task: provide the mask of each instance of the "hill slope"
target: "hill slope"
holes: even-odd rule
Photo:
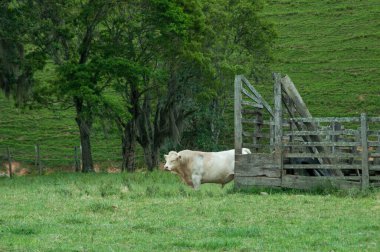
[[[8,100],[0,93],[0,163],[6,159],[7,148],[9,146],[13,159],[27,166],[32,166],[35,162],[36,153],[35,148],[36,144],[40,144],[40,152],[42,165],[46,168],[53,168],[61,167],[66,169],[74,166],[74,147],[80,145],[78,128],[74,119],[75,115],[73,110],[51,112],[45,109],[39,110],[29,110],[17,109],[13,106],[12,101]],[[120,165],[121,159],[120,140],[114,129],[104,129],[101,124],[96,123],[92,135],[92,140],[93,154],[95,162],[98,166],[113,167]]]
[[[273,66],[273,71],[277,71],[290,76],[298,88],[306,103],[314,116],[346,116],[355,115],[365,112],[371,115],[380,115],[380,3],[376,0],[354,1],[327,0],[323,1],[297,1],[278,0],[267,2],[264,12],[264,18],[274,23],[278,37],[275,53],[276,62]]]

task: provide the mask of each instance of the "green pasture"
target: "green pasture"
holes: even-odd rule
[[[364,192],[356,191],[328,191],[310,192],[269,190],[235,191],[231,182],[223,189],[218,185],[204,184],[199,191],[194,191],[180,182],[179,178],[174,175],[160,171],[151,173],[139,172],[135,174],[88,174],[58,173],[54,175],[7,178],[0,178],[0,251],[380,251],[380,214],[380,191],[376,190]]]

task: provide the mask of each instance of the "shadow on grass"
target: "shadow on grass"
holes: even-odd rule
[[[214,250],[221,251],[226,250],[233,249],[239,246],[240,242],[236,240],[220,238],[213,237],[209,237],[204,239],[193,241],[179,241],[174,243],[173,245],[177,247],[189,249],[199,249]]]
[[[9,233],[16,235],[35,235],[40,233],[40,229],[24,224],[19,224],[21,225],[17,225],[10,227],[9,228]]]
[[[332,195],[337,197],[341,197],[362,198],[373,197],[380,192],[379,188],[375,188],[371,187],[368,189],[363,190],[358,188],[343,189],[339,189],[331,185],[327,185],[323,187],[317,187],[312,189],[304,190],[299,189],[279,188],[267,188],[263,187],[243,188],[237,188],[233,187],[227,190],[226,194],[255,194],[266,195],[285,194],[292,195],[290,194],[305,195]]]

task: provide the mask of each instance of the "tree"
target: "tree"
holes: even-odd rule
[[[145,162],[150,170],[158,166],[160,149],[166,140],[170,139],[179,142],[185,121],[189,115],[195,112],[192,105],[194,98],[205,83],[201,82],[207,74],[207,61],[202,53],[200,46],[204,37],[204,18],[199,1],[185,1],[181,2],[177,2],[177,6],[166,6],[165,12],[160,12],[158,17],[153,20],[162,20],[161,16],[165,17],[161,25],[161,29],[170,31],[163,39],[163,45],[171,44],[171,47],[162,47],[160,57],[155,60],[159,62],[159,70],[166,74],[160,79],[152,79],[147,81],[145,86],[150,87],[154,87],[161,82],[164,84],[161,89],[155,89],[151,88],[149,92],[144,93],[141,109],[142,112],[137,121],[138,135],[138,140],[144,151]],[[178,25],[173,29],[173,23]],[[158,6],[161,11],[163,6]]]
[[[228,122],[232,122],[232,117],[225,113],[227,108],[233,106],[230,98],[233,97],[233,82],[235,74],[243,74],[253,79],[257,82],[265,82],[270,78],[269,65],[271,61],[271,50],[275,36],[272,25],[262,20],[258,14],[263,9],[263,2],[246,0],[236,1],[224,1],[213,0],[205,2],[203,6],[203,10],[205,14],[207,27],[209,28],[208,36],[203,45],[204,50],[204,54],[209,55],[214,74],[212,80],[209,80],[210,87],[208,94],[205,99],[198,103],[199,109],[188,128],[190,138],[188,142],[195,143],[204,149],[214,150],[221,147],[219,141],[221,137],[225,138],[229,135],[233,135],[233,128],[228,126]],[[199,141],[194,141],[194,139],[199,139]]]
[[[44,61],[43,54],[37,49],[32,49],[26,50],[25,45],[29,42],[27,32],[32,27],[32,22],[26,18],[30,16],[28,10],[25,4],[9,0],[7,1],[2,1],[0,5],[0,89],[4,92],[7,97],[12,96],[16,102],[16,105],[21,105],[25,103],[31,95],[31,91],[33,84],[33,74],[35,70],[39,69],[43,66],[42,62]]]
[[[20,0],[7,2],[2,12],[12,25],[0,25],[0,32],[10,37],[0,39],[0,88],[10,93],[18,94],[17,86],[30,86],[34,81],[34,99],[45,105],[52,97],[66,107],[71,106],[75,108],[82,149],[83,171],[92,171],[92,161],[90,136],[94,118],[106,116],[116,121],[122,132],[123,169],[134,171],[135,167],[134,160],[137,143],[143,148],[146,163],[150,171],[157,166],[161,147],[169,141],[179,144],[184,130],[212,135],[211,142],[217,145],[224,125],[226,102],[230,94],[232,80],[236,73],[243,73],[259,80],[268,66],[261,62],[268,62],[273,34],[270,25],[261,21],[257,14],[262,6],[260,1],[231,1],[169,0],[103,1],[99,0],[67,1]],[[56,77],[51,80],[37,83],[32,77],[36,70],[46,66]],[[107,93],[112,89],[117,93],[111,98]],[[16,63],[11,62],[12,58],[18,59]],[[12,28],[17,31],[12,35]]]
[[[107,102],[103,95],[104,90],[110,85],[110,81],[103,69],[105,60],[97,56],[98,51],[93,49],[98,41],[99,36],[103,28],[102,22],[105,21],[110,10],[117,7],[118,1],[109,1],[91,0],[78,2],[74,0],[49,2],[41,1],[25,1],[25,5],[33,11],[35,24],[29,33],[34,39],[30,41],[31,45],[41,49],[49,60],[46,64],[53,65],[52,69],[58,77],[56,81],[51,82],[46,89],[49,95],[53,95],[65,106],[74,106],[76,113],[75,119],[79,129],[82,154],[83,173],[93,171],[93,164],[90,138],[92,125],[95,117],[101,114]],[[36,94],[42,96],[44,94]]]
[[[118,81],[115,89],[122,94],[132,118],[128,122],[118,121],[123,129],[123,167],[130,171],[134,170],[134,158],[136,141],[142,146],[147,167],[151,170],[158,165],[160,148],[168,139],[178,144],[184,128],[188,123],[189,116],[197,114],[199,120],[198,124],[210,129],[213,136],[213,142],[218,142],[224,116],[223,112],[227,105],[226,100],[231,93],[228,92],[235,74],[239,71],[249,75],[261,76],[259,72],[251,69],[259,69],[258,62],[263,59],[267,60],[273,35],[271,27],[258,19],[257,12],[262,6],[257,2],[245,1],[213,1],[202,4],[198,1],[175,1],[157,0],[155,1],[136,1],[127,4],[121,9],[110,19],[107,26],[114,36],[102,39],[106,45],[112,44],[107,56],[116,55],[120,56],[120,64],[127,66],[124,71],[119,67],[113,67],[121,70],[117,73]],[[207,110],[203,107],[210,108],[207,113],[201,112]]]
[[[201,20],[202,16],[197,1],[142,0],[125,3],[122,8],[117,9],[108,21],[106,26],[108,30],[102,40],[104,42],[103,57],[112,58],[113,66],[110,70],[115,77],[114,87],[123,97],[125,105],[132,117],[130,121],[124,121],[117,117],[117,121],[123,130],[122,144],[123,154],[123,169],[134,171],[134,158],[137,141],[143,148],[145,158],[149,171],[157,166],[159,158],[158,152],[160,147],[166,138],[178,138],[178,130],[188,112],[177,104],[182,96],[174,93],[178,88],[179,83],[183,84],[188,77],[182,79],[181,74],[177,69],[179,65],[184,66],[183,61],[178,59],[188,58],[187,63],[191,66],[189,50],[197,49],[190,43],[201,30]]]

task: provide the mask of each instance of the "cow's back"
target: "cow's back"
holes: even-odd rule
[[[234,174],[234,150],[227,150],[229,151],[213,152],[199,152],[203,157],[203,164],[202,183],[223,183],[221,184],[227,183],[226,179],[230,177]]]

